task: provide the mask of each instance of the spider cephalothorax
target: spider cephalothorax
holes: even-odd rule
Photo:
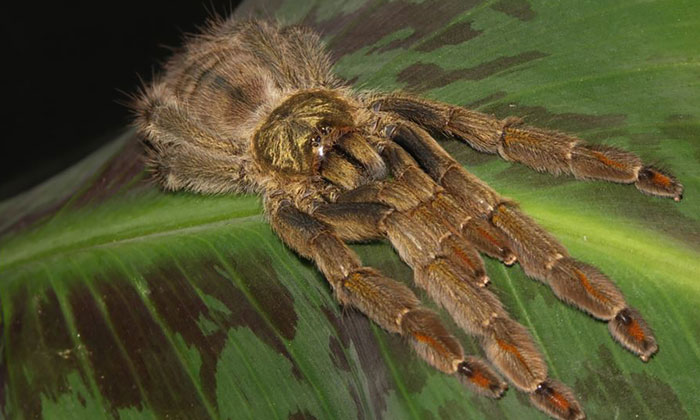
[[[507,386],[485,361],[464,354],[461,346],[434,313],[424,308],[411,290],[364,265],[345,242],[387,238],[414,272],[416,284],[447,310],[461,328],[479,338],[488,360],[517,388],[528,394],[533,404],[556,418],[584,418],[582,408],[566,386],[549,377],[547,365],[526,329],[513,320],[490,289],[481,253],[511,265],[517,260],[528,275],[549,285],[558,297],[609,323],[609,331],[625,347],[646,362],[659,348],[650,329],[637,311],[629,307],[619,289],[599,270],[570,256],[562,245],[510,202],[464,169],[435,142],[429,131],[457,137],[476,149],[550,173],[633,184],[644,193],[681,200],[682,186],[672,175],[643,164],[635,154],[610,147],[591,145],[569,135],[525,126],[517,118],[500,119],[455,106],[398,93],[357,92],[335,77],[318,37],[309,30],[260,21],[237,22],[231,19],[215,22],[200,36],[194,37],[168,62],[164,75],[143,91],[136,104],[137,126],[148,147],[148,163],[162,187],[207,193],[254,192],[261,194],[268,219],[280,238],[302,256],[312,259],[330,283],[339,302],[357,308],[388,331],[401,334],[428,363],[449,374],[454,374],[473,390],[498,398]]]
[[[354,122],[350,105],[332,91],[324,90],[302,91],[291,96],[273,110],[253,137],[253,148],[256,161],[269,170],[301,175],[312,175],[317,174],[325,154],[343,133],[354,129]]]

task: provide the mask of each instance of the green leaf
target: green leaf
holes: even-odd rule
[[[516,389],[496,401],[472,395],[455,380],[428,367],[398,337],[381,330],[356,311],[340,309],[315,267],[290,252],[264,223],[258,198],[250,196],[207,197],[184,193],[164,193],[151,186],[143,172],[134,135],[128,133],[56,178],[0,205],[0,354],[0,414],[10,418],[149,418],[169,416],[187,418],[543,418]],[[384,90],[407,89],[433,98],[504,116],[520,115],[530,124],[570,132],[590,142],[621,146],[671,170],[687,187],[682,203],[642,195],[630,186],[553,177],[476,152],[456,141],[438,140],[471,171],[514,200],[555,235],[581,260],[597,265],[620,286],[632,306],[640,308],[656,332],[661,351],[646,365],[612,341],[605,325],[558,301],[549,289],[526,277],[520,268],[487,261],[492,286],[514,317],[528,327],[543,351],[553,376],[571,385],[591,418],[695,418],[699,416],[700,318],[696,307],[700,297],[700,151],[696,137],[700,129],[700,63],[697,53],[700,12],[694,1],[600,1],[558,2],[514,0],[483,1],[286,1],[277,6],[245,2],[237,12],[244,16],[262,9],[290,22],[304,22],[321,31],[338,59],[337,72],[361,88]],[[412,274],[386,243],[355,246],[366,263],[409,285]],[[443,311],[442,315],[470,353],[483,354],[476,342],[459,331]]]

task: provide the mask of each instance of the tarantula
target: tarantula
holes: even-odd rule
[[[466,354],[435,313],[425,308],[409,288],[364,265],[346,243],[387,238],[414,272],[415,283],[447,310],[461,328],[479,339],[488,360],[518,389],[528,394],[533,404],[555,418],[578,419],[586,417],[569,387],[549,377],[546,364],[526,328],[511,318],[490,288],[481,253],[510,265],[518,261],[526,274],[549,285],[559,298],[608,323],[611,336],[646,362],[659,348],[649,327],[637,311],[629,307],[619,289],[595,267],[572,258],[562,244],[519,210],[517,204],[503,197],[467,171],[437,144],[429,132],[456,137],[475,149],[554,174],[568,173],[580,179],[596,179],[633,184],[644,193],[681,200],[683,187],[672,175],[642,163],[637,155],[611,147],[588,144],[572,136],[527,126],[516,118],[498,119],[492,116],[406,94],[355,91],[332,73],[330,59],[317,34],[308,29],[263,21],[219,20],[210,24],[202,34],[190,37],[181,51],[166,63],[164,75],[140,92],[135,104],[136,124],[146,146],[148,164],[159,184],[167,190],[188,190],[201,193],[259,193],[262,197],[266,216],[277,235],[298,254],[312,260],[328,280],[339,303],[357,308],[386,330],[403,335],[421,357],[437,369],[456,376],[475,392],[498,398],[508,386],[484,360]]]

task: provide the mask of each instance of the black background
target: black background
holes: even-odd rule
[[[4,48],[1,68],[5,70],[2,87],[3,111],[3,150],[0,162],[0,200],[17,194],[71,165],[115,136],[130,123],[129,110],[121,103],[128,101],[127,95],[139,86],[139,75],[148,80],[170,54],[168,47],[179,46],[183,32],[195,32],[213,13],[226,14],[235,8],[236,0],[205,0],[181,2],[145,1],[137,3],[123,2],[94,2],[90,6],[58,2],[39,4],[27,1],[20,6],[2,7],[0,18],[1,41]]]

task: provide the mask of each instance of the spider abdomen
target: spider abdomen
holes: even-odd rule
[[[192,114],[214,131],[246,141],[262,116],[270,112],[291,92],[308,89],[339,87],[340,82],[332,73],[329,59],[317,35],[310,31],[299,27],[281,27],[265,21],[250,21],[238,22],[230,20],[213,24],[204,34],[193,38],[179,54],[172,58],[166,66],[165,85],[180,101],[186,103]]]

